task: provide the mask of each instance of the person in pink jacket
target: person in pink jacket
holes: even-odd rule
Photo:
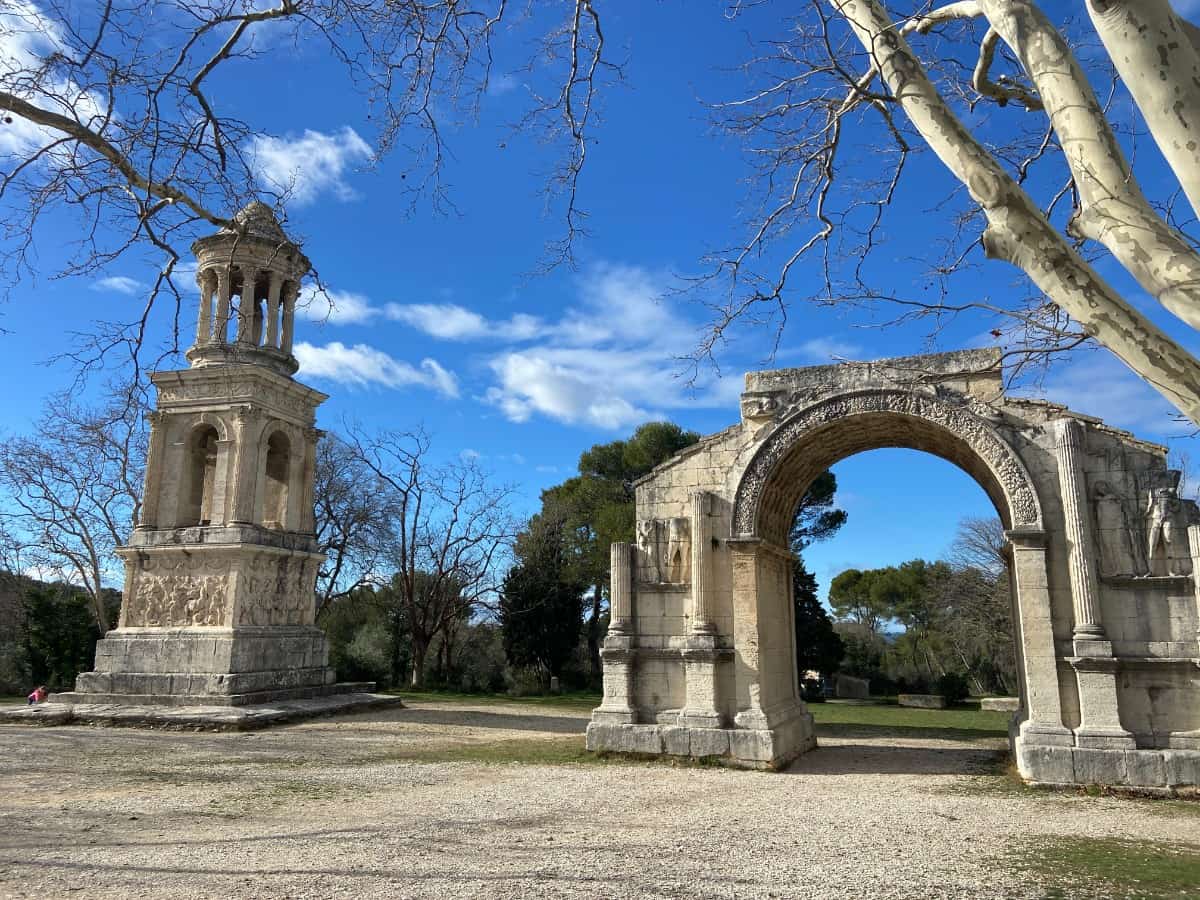
[[[48,694],[47,688],[43,685],[38,687],[28,695],[27,700],[29,705],[45,702],[47,698]]]

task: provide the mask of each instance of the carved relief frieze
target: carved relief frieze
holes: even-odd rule
[[[183,559],[164,560],[148,557],[135,576],[133,596],[127,600],[123,616],[123,627],[162,627],[217,626],[225,624],[227,576],[210,563],[193,556]]]
[[[1008,501],[1014,526],[1041,524],[1040,506],[1029,475],[1009,445],[999,435],[993,426],[974,412],[966,399],[956,402],[917,392],[872,390],[827,399],[789,416],[791,409],[784,403],[777,414],[780,424],[754,456],[739,485],[734,506],[733,530],[736,535],[748,536],[756,533],[759,505],[767,483],[780,462],[806,434],[828,423],[867,413],[892,413],[919,418],[945,429],[971,448],[993,473]]]
[[[270,554],[257,554],[239,569],[237,607],[237,624],[258,626],[275,625],[305,625],[313,622],[316,567],[311,561]]]

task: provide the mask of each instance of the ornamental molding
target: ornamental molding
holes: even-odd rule
[[[920,392],[874,389],[831,396],[794,412],[788,405],[786,396],[759,407],[761,414],[774,416],[778,424],[756,453],[742,476],[735,495],[732,532],[735,537],[757,536],[760,504],[765,490],[781,462],[798,445],[809,439],[811,432],[827,424],[861,415],[881,413],[919,419],[941,428],[966,445],[986,466],[995,478],[1007,500],[1014,527],[1042,526],[1040,504],[1029,473],[1015,452],[992,425],[970,409],[968,398],[957,395],[950,399]]]

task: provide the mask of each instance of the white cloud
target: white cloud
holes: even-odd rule
[[[360,294],[330,289],[319,290],[310,284],[303,287],[297,302],[297,309],[303,317],[313,322],[333,324],[359,324],[369,321],[380,311],[371,305],[369,299]]]
[[[72,81],[57,76],[42,64],[45,58],[56,52],[70,53],[64,42],[62,30],[54,20],[44,15],[38,5],[27,0],[7,0],[0,9],[0,88],[47,109],[85,122],[101,113],[102,105],[97,96],[81,89]],[[58,132],[33,123],[17,115],[5,114],[4,120],[0,120],[0,156],[22,157],[49,145],[59,136]],[[53,163],[59,150],[46,155],[42,160]]]
[[[834,337],[816,337],[805,341],[796,348],[800,355],[812,364],[821,364],[855,358],[862,353],[862,348],[857,344]]]
[[[339,200],[350,200],[356,195],[345,180],[346,171],[356,163],[370,160],[372,153],[370,146],[349,126],[331,134],[306,129],[300,137],[284,138],[258,134],[251,142],[250,154],[260,182],[274,190],[288,195],[294,204],[301,205],[313,202],[320,194],[331,193]]]
[[[399,321],[435,338],[456,341],[467,341],[487,338],[514,341],[533,339],[546,329],[539,318],[524,314],[518,314],[506,320],[491,321],[477,313],[455,304],[403,304],[391,303],[384,308],[388,318]]]
[[[418,367],[396,359],[384,352],[363,344],[348,347],[338,341],[319,347],[302,341],[294,347],[302,375],[317,378],[326,378],[340,383],[359,386],[378,385],[394,388],[413,386],[425,387],[449,397],[459,397],[457,377],[431,358],[422,359]]]
[[[1098,351],[1053,364],[1042,384],[1025,387],[1013,392],[1067,405],[1074,411],[1103,419],[1107,424],[1142,434],[1160,434],[1170,430],[1176,410],[1156,391],[1107,351]]]
[[[93,291],[112,292],[133,296],[146,290],[146,285],[139,280],[125,276],[109,276],[100,279],[89,286]]]
[[[460,453],[460,459],[465,462],[469,462],[476,461],[482,458],[482,454],[478,451],[472,448],[464,448]]]

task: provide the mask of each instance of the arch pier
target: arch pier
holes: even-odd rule
[[[968,472],[991,498],[1008,536],[1021,704],[1012,722],[1011,740],[1018,767],[1028,781],[1059,784],[1098,783],[1164,788],[1200,784],[1200,600],[1192,570],[1200,554],[1200,509],[1177,496],[1179,473],[1167,469],[1165,449],[1060,405],[1004,395],[999,351],[981,350],[747,374],[739,424],[698,442],[638,482],[636,542],[612,547],[611,626],[603,651],[604,697],[588,728],[588,749],[723,758],[737,765],[777,769],[817,745],[811,716],[801,698],[796,668],[789,528],[800,499],[816,476],[843,458],[872,449],[901,446],[938,455]]]

